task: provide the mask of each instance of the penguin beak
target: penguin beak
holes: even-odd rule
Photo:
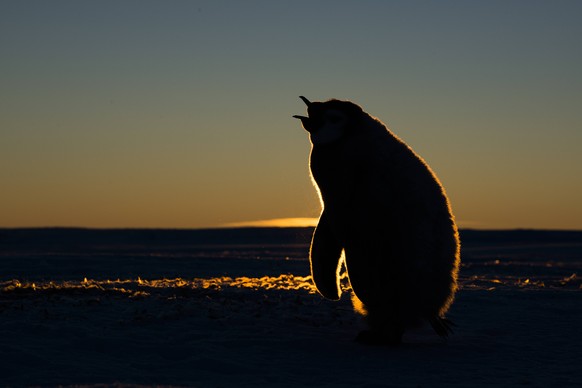
[[[315,129],[313,123],[314,125],[313,120],[310,119],[310,117],[298,115],[294,115],[293,117],[298,119],[301,120],[302,125],[304,129],[310,133]],[[313,105],[313,103],[303,96],[300,96],[300,98],[307,106],[308,110],[308,114],[309,114],[309,110]]]
[[[311,132],[310,118],[305,116],[297,115],[292,116],[297,119],[301,120],[302,124],[303,127],[306,131]],[[308,108],[312,103],[305,97],[300,95],[300,99],[306,104]]]

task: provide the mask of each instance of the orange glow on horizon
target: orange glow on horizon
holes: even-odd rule
[[[316,227],[319,218],[305,217],[297,217],[295,218],[282,218],[262,220],[237,222],[224,224],[223,223],[222,227]]]

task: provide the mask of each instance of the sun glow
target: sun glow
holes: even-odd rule
[[[304,217],[298,217],[294,218],[282,218],[262,220],[250,221],[237,222],[224,224],[223,226],[228,228],[233,227],[301,227],[312,227],[317,226],[318,218]]]
[[[282,274],[278,276],[248,277],[230,277],[226,276],[210,278],[202,278],[186,279],[180,278],[168,279],[164,278],[147,280],[140,277],[136,279],[97,280],[85,278],[81,281],[68,281],[56,282],[56,281],[29,283],[13,280],[5,282],[0,282],[0,292],[4,294],[16,293],[21,294],[33,293],[40,294],[55,294],[68,292],[83,293],[114,294],[127,296],[132,298],[139,297],[146,297],[166,291],[181,292],[199,290],[209,290],[220,291],[227,288],[231,289],[274,290],[303,290],[315,295],[316,291],[310,276],[298,276],[290,274]]]
[[[98,304],[105,297],[138,299],[149,298],[168,299],[201,297],[206,298],[217,293],[226,292],[228,296],[247,291],[254,292],[278,291],[299,292],[316,295],[317,291],[310,276],[299,276],[291,274],[282,274],[278,276],[249,277],[245,276],[237,277],[222,276],[218,277],[184,279],[180,278],[143,279],[139,277],[135,279],[98,280],[85,278],[81,280],[26,282],[21,282],[16,279],[0,282],[0,294],[8,301],[22,300],[33,296],[44,296],[64,301],[83,301],[89,305]],[[459,289],[494,291],[499,289],[516,287],[522,289],[582,289],[579,279],[575,273],[567,277],[559,276],[548,278],[525,278],[517,276],[496,277],[475,275],[459,279]],[[346,272],[341,275],[341,287],[343,293],[352,294]],[[352,295],[355,309],[362,308],[356,296]]]
[[[130,297],[145,297],[169,291],[179,292],[201,290],[222,291],[226,289],[275,290],[302,290],[312,294],[318,293],[310,276],[299,276],[291,274],[282,274],[278,276],[249,277],[245,276],[233,277],[227,276],[189,279],[179,278],[143,279],[139,277],[135,279],[98,280],[85,278],[81,281],[57,281],[21,282],[16,279],[0,282],[0,294],[6,295],[15,294],[26,295],[30,293],[41,294],[56,294],[70,292],[80,295],[84,292],[103,294],[121,294]],[[466,289],[492,290],[505,287],[534,288],[566,288],[581,289],[579,277],[575,274],[564,277],[559,276],[546,279],[533,279],[516,276],[507,276],[502,278],[474,275],[459,279],[459,287]],[[341,276],[341,286],[343,292],[350,292],[351,288],[345,272]]]

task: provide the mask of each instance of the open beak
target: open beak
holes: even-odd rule
[[[303,128],[309,132],[311,132],[309,128],[310,128],[309,121],[310,120],[309,117],[298,115],[293,115],[292,117],[299,119],[302,123]],[[312,104],[311,103],[306,97],[302,96],[300,96],[300,98],[308,107]]]

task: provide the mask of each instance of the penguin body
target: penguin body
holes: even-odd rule
[[[345,263],[356,309],[367,317],[369,330],[360,333],[358,340],[369,343],[399,344],[406,329],[428,321],[439,335],[446,337],[450,331],[450,322],[443,316],[453,301],[457,285],[457,276],[460,260],[460,243],[457,229],[448,199],[438,179],[424,160],[379,121],[363,111],[361,107],[349,101],[331,100],[324,102],[313,102],[301,97],[308,106],[308,116],[296,116],[310,134],[312,145],[310,160],[311,175],[319,191],[323,209],[310,248],[311,273],[318,291],[325,297],[336,300],[340,298],[339,275],[341,267],[341,253],[345,251]]]

